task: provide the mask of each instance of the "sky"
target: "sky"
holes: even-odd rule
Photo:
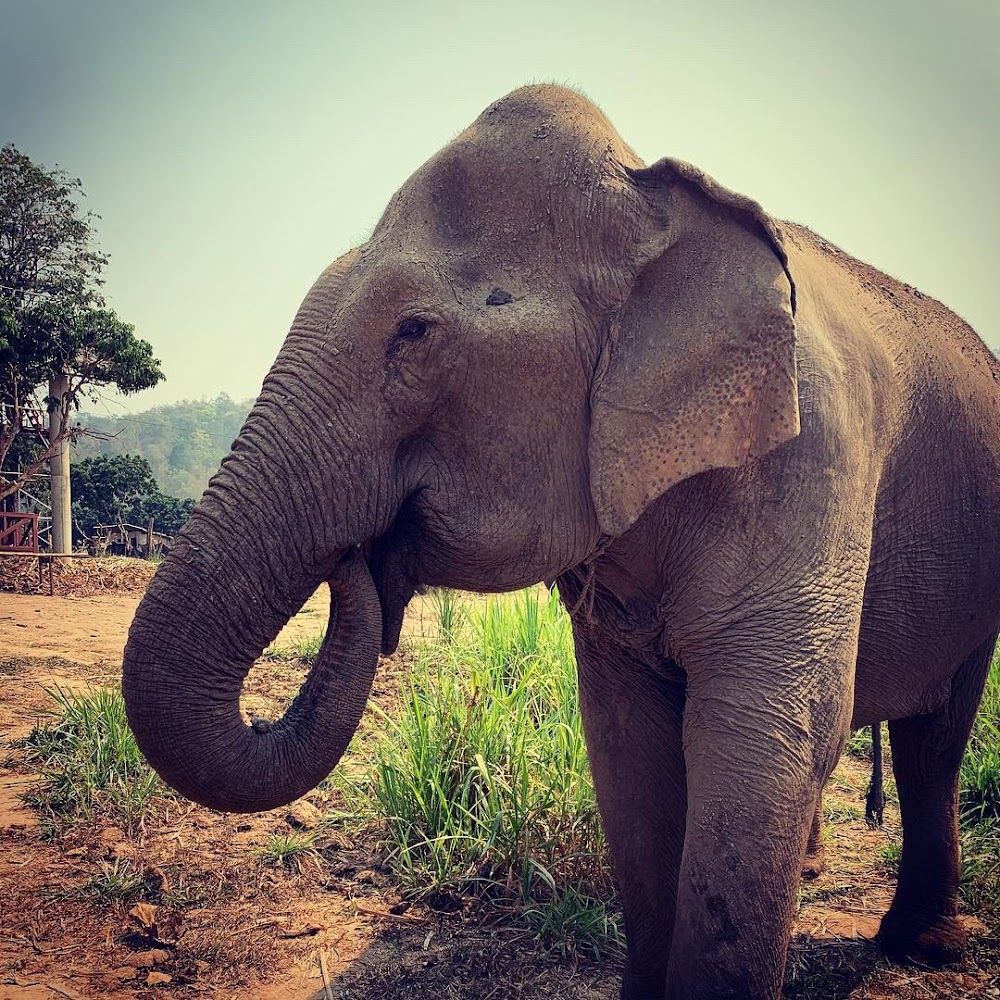
[[[110,413],[226,392],[236,400],[255,396],[306,290],[326,264],[367,237],[392,194],[414,170],[497,98],[528,81],[553,81],[577,87],[600,105],[630,145],[649,162],[667,154],[694,162],[727,186],[757,199],[772,215],[806,224],[854,255],[940,299],[966,319],[992,348],[1000,350],[1000,10],[997,0],[859,0],[738,3],[636,0],[507,0],[491,3],[410,0],[404,3],[179,2],[0,0],[0,138],[46,166],[58,165],[81,178],[107,254],[105,297],[159,356],[168,380],[154,390],[105,402]]]

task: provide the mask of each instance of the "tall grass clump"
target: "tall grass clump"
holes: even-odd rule
[[[371,797],[386,831],[391,866],[413,890],[434,888],[473,893],[516,911],[535,932],[564,948],[583,948],[596,953],[621,944],[621,931],[607,901],[612,897],[611,880],[586,755],[579,713],[571,628],[555,594],[532,589],[512,596],[492,597],[445,616],[439,611],[441,637],[418,648],[412,677],[393,716],[381,712],[382,729],[374,744],[374,766],[359,791]]]
[[[440,638],[445,641],[450,641],[459,625],[461,619],[463,607],[461,597],[453,590],[446,588],[437,588],[431,591],[430,595],[437,619]]]
[[[980,706],[961,769],[962,805],[966,817],[973,822],[1000,818],[1000,646],[993,658]]]
[[[28,760],[40,775],[42,783],[24,796],[26,802],[65,822],[87,821],[98,815],[104,820],[134,828],[154,796],[166,794],[166,788],[144,760],[127,723],[124,702],[120,692],[101,688],[85,693],[72,693],[56,688],[48,691],[55,703],[52,720],[35,726],[25,741]]]
[[[961,781],[963,879],[962,890],[966,903],[984,919],[1000,927],[1000,645],[994,655],[980,707],[962,764]]]

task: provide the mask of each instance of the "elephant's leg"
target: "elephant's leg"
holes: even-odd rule
[[[775,1000],[779,996],[806,845],[822,778],[812,772],[812,754],[804,747],[789,748],[786,734],[759,732],[746,741],[733,739],[733,709],[729,707],[726,718],[702,718],[697,729],[685,726],[689,795],[685,849],[678,882],[677,923],[671,951],[667,995],[670,1000],[711,1000],[745,998]]]
[[[688,680],[683,731],[688,797],[684,851],[678,882],[677,918],[668,971],[667,1000],[776,999],[780,992],[806,845],[817,816],[822,786],[836,762],[848,731],[857,632],[852,619],[833,622],[804,614],[794,625],[782,617],[769,619],[762,613],[748,620],[749,634],[737,636],[737,625],[718,633],[718,643],[700,655],[690,654],[685,665]],[[760,644],[761,634],[781,643],[764,650]]]
[[[817,794],[817,802],[810,827],[804,860],[802,865],[801,874],[803,879],[816,879],[825,869],[825,848],[823,840],[823,820],[822,793]]]
[[[670,682],[611,646],[596,648],[577,635],[577,652],[582,716],[601,814],[614,865],[625,921],[628,949],[622,996],[626,1000],[663,1000],[668,958],[674,923],[677,876],[683,844],[686,792],[681,733],[684,694],[682,683]]]
[[[960,766],[996,641],[996,635],[967,658],[953,678],[949,702],[933,714],[888,722],[903,830],[903,842],[897,889],[892,905],[882,922],[878,938],[891,959],[910,959],[926,964],[941,964],[959,959],[966,938],[957,918],[960,859],[958,820],[958,783]]]

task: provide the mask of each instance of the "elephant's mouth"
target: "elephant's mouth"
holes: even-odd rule
[[[405,610],[413,595],[421,588],[413,573],[414,562],[416,509],[411,500],[403,506],[389,529],[362,548],[382,607],[382,653],[388,655],[395,651],[398,645]]]

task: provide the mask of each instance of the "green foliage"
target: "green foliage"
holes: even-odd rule
[[[432,590],[430,595],[437,617],[440,638],[444,641],[451,640],[461,620],[462,608],[462,602],[459,596],[454,591],[447,588],[439,588]]]
[[[980,707],[962,764],[961,777],[963,815],[968,823],[975,824],[992,819],[1000,824],[1000,646],[994,655]]]
[[[136,897],[147,887],[145,876],[129,858],[116,858],[101,862],[100,871],[79,889],[79,895],[94,897],[109,901],[124,901]]]
[[[71,488],[74,504],[74,514],[88,533],[91,525],[101,523],[106,524],[129,519],[124,515],[142,498],[159,490],[147,461],[139,456],[124,455],[106,458],[87,459],[71,467]]]
[[[0,285],[21,297],[38,296],[84,302],[93,297],[95,288],[101,284],[101,273],[109,258],[93,246],[92,222],[96,217],[91,213],[82,213],[76,201],[83,197],[82,182],[60,169],[47,170],[33,162],[11,144],[0,149]]]
[[[146,763],[127,724],[124,702],[119,692],[100,688],[84,694],[74,694],[57,688],[48,692],[57,705],[53,720],[35,727],[26,739],[25,745],[31,762],[42,778],[42,784],[24,797],[26,801],[64,823],[88,820],[97,815],[106,820],[120,822],[125,828],[134,828],[154,797],[167,794],[166,788]]]
[[[85,459],[71,467],[71,483],[74,523],[84,536],[91,537],[95,525],[123,522],[144,525],[152,516],[155,530],[171,535],[178,532],[192,512],[194,501],[177,499],[161,493],[147,461],[141,457],[126,454]]]
[[[157,407],[134,415],[110,417],[87,413],[81,414],[81,419],[97,435],[82,438],[74,444],[74,460],[101,455],[140,454],[149,462],[155,478],[164,493],[179,498],[200,497],[242,427],[253,401],[235,402],[223,393],[212,400],[190,401]]]
[[[81,182],[58,169],[45,170],[11,145],[0,148],[0,405],[0,466],[20,433],[26,412],[34,412],[36,422],[44,423],[49,413],[59,411],[60,439],[77,437],[84,429],[69,422],[82,397],[92,397],[102,387],[113,386],[127,395],[153,386],[164,378],[150,345],[135,336],[133,328],[105,306],[99,290],[107,257],[94,247],[93,214],[81,212],[77,200],[83,197]],[[49,446],[36,438],[28,454],[20,455],[23,480],[28,479],[45,459]],[[69,376],[68,392],[56,400],[48,396],[48,379],[58,375]],[[13,491],[5,486],[0,495]]]
[[[130,515],[131,523],[145,524],[149,517],[153,519],[155,530],[170,535],[176,535],[191,516],[196,502],[192,499],[180,499],[165,494],[158,490],[142,498]]]
[[[319,835],[318,831],[311,832],[292,832],[288,834],[272,836],[265,846],[260,851],[260,855],[264,861],[277,867],[284,867],[296,863],[304,856],[317,856],[315,845]]]
[[[865,727],[851,732],[846,745],[845,750],[848,754],[868,760],[872,760],[873,756],[873,747],[871,729],[870,727]],[[886,746],[885,741],[882,746]]]
[[[392,868],[415,891],[441,887],[475,892],[514,907],[537,933],[566,947],[602,951],[620,944],[620,929],[607,900],[612,898],[611,879],[588,766],[579,712],[570,626],[556,595],[533,590],[509,597],[491,598],[461,615],[443,614],[441,640],[422,648],[396,718],[377,710],[385,727],[375,739],[373,767],[352,781],[347,791],[359,810],[372,802],[387,831]]]
[[[275,643],[268,647],[262,655],[262,659],[272,662],[279,661],[301,661],[312,662],[317,657],[325,637],[325,629],[314,634],[288,643],[279,644]]]
[[[1000,920],[1000,817],[971,822],[967,816],[961,831],[962,857],[962,877],[961,892],[966,905],[984,920],[995,923]]]

